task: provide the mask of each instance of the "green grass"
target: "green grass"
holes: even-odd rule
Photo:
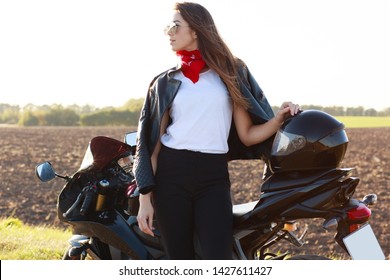
[[[23,224],[23,222],[15,218],[9,218],[7,219],[0,219],[0,260],[60,260],[62,257],[64,252],[68,245],[68,240],[71,236],[71,231],[45,226],[31,226]],[[329,256],[327,257],[335,259],[337,258]]]
[[[341,122],[347,127],[345,128],[366,128],[385,127],[390,127],[390,117],[377,117],[357,116],[336,116],[335,118]]]
[[[71,232],[68,230],[59,229],[42,226],[31,226],[23,224],[20,220],[14,218],[0,219],[0,260],[52,260],[61,259],[64,252],[67,247],[67,240],[71,237]]]

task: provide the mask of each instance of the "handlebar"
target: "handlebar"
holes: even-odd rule
[[[78,196],[76,200],[73,204],[63,215],[64,218],[67,218],[72,211],[83,201],[83,202],[80,209],[80,213],[81,215],[85,215],[88,211],[97,193],[97,189],[95,185],[90,185],[83,188],[83,189]]]
[[[98,182],[93,183],[89,182],[87,186],[82,189],[74,203],[72,205],[63,215],[64,218],[68,218],[73,211],[81,204],[79,212],[83,216],[87,214],[96,199],[98,194],[105,195],[111,192],[114,192],[120,188],[127,187],[134,178],[132,175],[124,171],[117,173],[110,180],[103,179]]]
[[[63,212],[63,217],[66,218],[67,218],[70,213],[75,209],[84,197],[84,194],[81,192],[78,196],[76,200],[70,208],[64,213]]]
[[[92,185],[94,186],[88,186],[86,190],[85,191],[85,197],[82,205],[80,209],[80,213],[81,215],[85,215],[88,211],[96,195],[97,191],[96,186]]]

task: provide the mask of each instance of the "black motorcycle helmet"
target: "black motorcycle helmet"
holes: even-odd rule
[[[327,113],[317,110],[306,110],[287,120],[276,133],[271,152],[270,160],[269,164],[272,172],[311,170],[335,168],[339,166],[344,157],[348,143],[348,138],[343,124]]]

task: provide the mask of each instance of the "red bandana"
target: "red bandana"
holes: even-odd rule
[[[202,58],[201,54],[199,50],[190,51],[182,50],[175,53],[181,58],[181,69],[185,77],[189,78],[193,83],[196,83],[199,79],[199,74],[202,69],[206,64],[204,60]]]

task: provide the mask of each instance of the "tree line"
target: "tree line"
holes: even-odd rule
[[[122,106],[118,107],[111,107],[97,108],[90,105],[79,106],[77,104],[65,106],[59,104],[47,105],[37,105],[31,104],[21,107],[17,105],[0,104],[0,124],[6,124],[24,126],[123,126],[137,126],[144,98],[138,99],[131,99]]]
[[[39,106],[31,104],[21,107],[17,105],[0,104],[0,124],[7,124],[23,126],[137,126],[140,114],[140,112],[144,101],[143,97],[138,99],[131,99],[122,106],[118,107],[111,107],[97,108],[90,105],[81,106],[77,105],[65,106],[57,104],[49,105],[43,105]],[[329,107],[314,105],[303,105],[302,110],[315,109],[323,111],[335,116],[390,116],[390,107],[380,111],[373,109],[365,109],[361,106],[357,107],[327,106]],[[280,108],[276,106],[272,106],[275,112]]]

